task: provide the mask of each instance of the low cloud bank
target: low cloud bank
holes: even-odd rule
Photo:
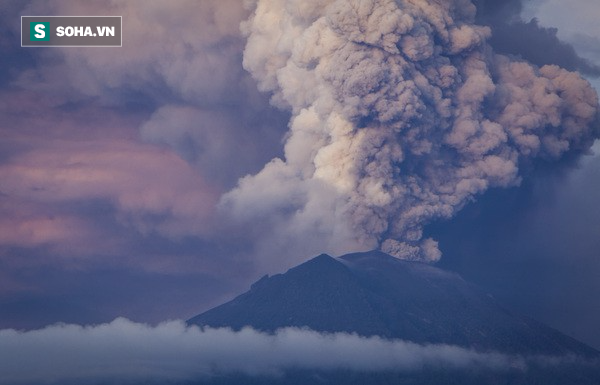
[[[562,362],[562,358],[528,358],[497,353],[483,353],[461,347],[445,345],[423,345],[397,340],[392,341],[376,337],[367,338],[345,333],[327,334],[295,328],[280,329],[276,334],[267,334],[248,328],[238,331],[187,326],[184,321],[172,321],[153,326],[133,322],[123,318],[119,318],[110,323],[93,326],[85,326],[58,324],[38,330],[22,332],[10,329],[0,330],[0,384],[43,384],[76,381],[116,381],[126,383],[151,380],[160,381],[181,381],[234,373],[275,376],[283,374],[286,369],[385,371],[408,371],[426,368],[468,369],[475,368],[500,371],[513,370],[526,370],[529,362],[554,364]]]

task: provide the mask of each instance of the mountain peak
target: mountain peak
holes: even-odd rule
[[[288,270],[288,273],[296,271],[313,270],[317,271],[322,272],[338,269],[340,268],[339,263],[336,259],[332,257],[327,254],[321,254],[299,265]]]
[[[384,338],[401,339],[417,343],[448,344],[478,349],[514,353],[547,354],[551,355],[574,354],[597,357],[597,351],[540,323],[512,313],[501,306],[483,291],[465,281],[458,275],[421,262],[404,261],[378,251],[348,254],[337,258],[322,254],[281,274],[262,278],[254,284],[250,290],[231,301],[188,320],[192,324],[239,329],[245,326],[251,326],[259,330],[271,332],[283,327],[305,327],[322,332],[347,332],[367,336],[377,335]]]

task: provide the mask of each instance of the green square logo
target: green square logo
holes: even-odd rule
[[[30,41],[50,41],[50,22],[30,22]]]

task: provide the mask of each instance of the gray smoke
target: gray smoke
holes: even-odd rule
[[[487,42],[491,35],[490,27],[475,25],[476,7],[468,0],[337,0],[258,0],[251,3],[252,17],[241,26],[247,37],[243,66],[253,75],[262,91],[272,93],[272,104],[292,111],[285,148],[285,159],[274,159],[257,174],[240,179],[238,187],[221,198],[221,210],[242,225],[260,223],[272,237],[264,241],[263,249],[297,250],[301,255],[324,251],[335,254],[377,248],[404,259],[435,261],[442,255],[435,240],[423,237],[424,226],[434,220],[450,218],[467,203],[490,188],[519,185],[523,167],[538,159],[552,161],[588,150],[595,136],[598,101],[595,91],[579,75],[554,65],[539,66],[495,53]]]

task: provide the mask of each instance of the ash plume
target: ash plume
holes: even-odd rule
[[[598,100],[595,90],[577,74],[553,65],[538,66],[513,57],[498,55],[488,43],[492,33],[489,27],[476,24],[476,6],[468,0],[353,0],[349,1],[259,0],[251,2],[252,16],[241,26],[247,37],[243,66],[253,75],[262,91],[272,93],[272,104],[292,112],[285,148],[285,159],[274,159],[258,173],[241,179],[237,187],[221,198],[220,209],[240,224],[260,223],[269,228],[269,248],[277,238],[283,248],[298,248],[305,254],[318,250],[336,254],[378,248],[403,259],[435,261],[442,255],[435,240],[423,237],[424,226],[435,220],[449,218],[475,197],[493,187],[508,187],[520,184],[524,167],[536,160],[555,161],[566,155],[587,152],[596,135]]]

